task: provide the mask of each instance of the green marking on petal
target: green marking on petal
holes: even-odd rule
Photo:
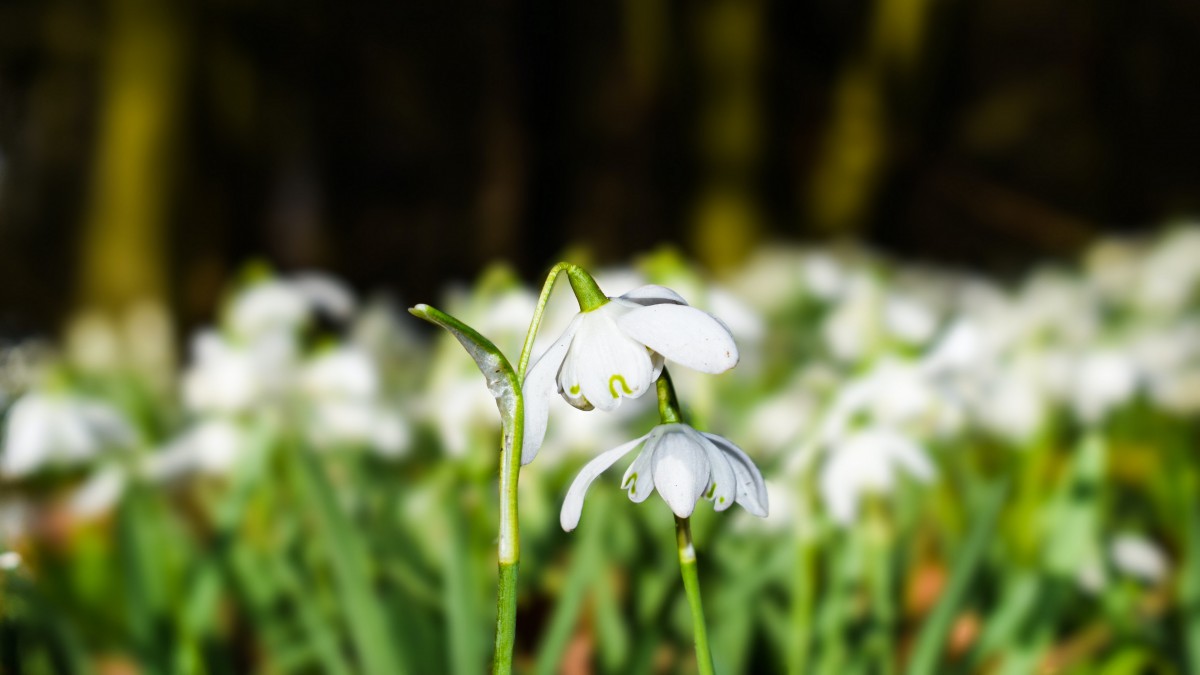
[[[628,479],[623,487],[628,488],[631,492],[636,490],[636,483],[638,475],[635,471]]]
[[[627,395],[632,395],[633,392],[628,385],[623,375],[617,374],[610,377],[609,386],[610,392],[613,398],[616,399],[620,397],[616,389],[616,383],[619,381],[623,392]]]
[[[726,500],[725,497],[721,497],[718,501],[719,503],[724,504]]]
[[[569,390],[570,395],[574,396],[578,396],[580,392],[580,385],[577,384],[570,387]]]
[[[710,487],[709,491],[705,496],[706,499],[711,499],[715,492],[716,486],[717,488],[715,481]],[[725,500],[722,498],[722,502]]]

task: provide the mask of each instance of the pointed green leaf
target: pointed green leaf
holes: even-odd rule
[[[517,399],[520,388],[514,371],[506,358],[494,344],[471,327],[451,316],[426,304],[419,304],[409,309],[411,314],[442,327],[456,338],[474,360],[486,379],[489,390],[496,400],[503,425],[505,448],[511,447],[517,412]]]

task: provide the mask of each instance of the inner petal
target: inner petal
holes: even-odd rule
[[[590,404],[603,410],[613,410],[619,405],[622,398],[637,398],[650,388],[653,366],[648,350],[642,345],[624,335],[610,318],[597,312],[597,316],[587,317],[591,320],[586,333],[582,331],[572,348],[572,362],[581,392]]]

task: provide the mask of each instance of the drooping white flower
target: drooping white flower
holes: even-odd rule
[[[595,309],[577,314],[559,338],[532,367],[523,386],[525,417],[522,463],[528,463],[535,457],[545,435],[550,398],[557,391],[572,405],[583,410],[596,408],[610,412],[620,405],[622,398],[636,398],[648,391],[662,369],[665,358],[696,371],[714,374],[728,370],[738,363],[738,350],[729,329],[715,317],[690,306],[675,292],[661,286],[647,285],[615,298]]]
[[[635,504],[644,501],[656,489],[676,515],[682,518],[689,517],[700,499],[707,498],[713,502],[715,511],[723,511],[736,502],[755,515],[765,518],[769,510],[766,484],[754,463],[741,449],[723,437],[698,431],[683,423],[658,425],[646,435],[603,453],[584,466],[568,490],[560,515],[560,523],[565,531],[573,530],[579,521],[586,492],[597,476],[644,442],[642,451],[626,471],[622,484]]]
[[[849,433],[828,449],[828,455],[819,478],[821,496],[832,518],[842,525],[850,525],[857,516],[860,501],[866,493],[889,493],[895,487],[897,471],[901,470],[922,482],[928,482],[934,478],[936,472],[923,450],[908,437],[898,432],[884,428],[873,428]]]
[[[12,477],[26,476],[51,463],[75,464],[87,461],[104,450],[131,447],[137,439],[133,428],[122,413],[107,404],[71,395],[33,392],[20,398],[12,407],[8,419],[3,456],[0,460],[0,473]]]

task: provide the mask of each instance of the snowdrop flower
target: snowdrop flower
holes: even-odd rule
[[[1168,562],[1164,553],[1155,543],[1144,537],[1132,534],[1123,534],[1115,537],[1110,544],[1110,554],[1115,568],[1124,574],[1150,584],[1161,582],[1166,576],[1168,571]]]
[[[563,333],[530,370],[524,383],[525,421],[522,462],[526,464],[534,459],[545,435],[550,397],[557,391],[572,405],[582,410],[597,408],[607,411],[615,410],[624,398],[637,398],[649,390],[663,368],[664,358],[697,371],[713,374],[724,372],[738,363],[739,354],[729,329],[718,319],[689,305],[675,292],[662,286],[646,285],[576,315]]]
[[[754,463],[741,449],[723,437],[698,431],[681,422],[658,425],[646,435],[603,453],[584,466],[568,490],[560,515],[560,523],[564,530],[571,531],[578,525],[586,492],[597,476],[644,442],[644,448],[625,473],[622,483],[634,503],[643,502],[656,489],[679,518],[689,518],[700,498],[707,498],[713,502],[715,511],[723,511],[736,502],[755,515],[766,518],[768,511],[766,484]]]
[[[162,450],[148,457],[145,467],[146,474],[154,481],[170,481],[185,475],[197,474],[218,476],[227,474],[233,467],[237,456],[247,440],[247,434],[240,426],[227,420],[217,418],[207,420],[189,429],[166,445]]]
[[[920,447],[903,434],[884,428],[875,428],[850,433],[830,448],[819,478],[821,496],[833,519],[844,526],[854,522],[863,495],[870,493],[888,493],[894,488],[897,472],[901,469],[921,482],[927,483],[935,477],[935,469]]]
[[[342,346],[319,355],[307,364],[300,378],[302,387],[310,407],[310,436],[320,445],[365,444],[387,456],[396,456],[407,447],[409,436],[408,428],[404,420],[378,401],[379,383],[378,371],[365,350],[351,346]]]
[[[124,491],[126,483],[126,474],[119,466],[109,466],[93,474],[71,494],[68,506],[71,513],[79,518],[86,519],[94,518],[108,511],[117,503]]]
[[[183,376],[183,397],[188,408],[194,411],[236,414],[282,394],[289,385],[297,358],[298,346],[294,337],[288,333],[276,332],[261,336],[250,344],[235,344],[213,330],[198,332],[192,342],[193,362]]]
[[[4,444],[4,453],[0,461],[0,473],[10,477],[24,477],[53,462],[80,463],[91,459],[104,450],[132,446],[137,438],[131,425],[120,412],[106,404],[65,394],[30,393],[18,400],[10,410]]]
[[[1080,419],[1089,424],[1097,424],[1111,410],[1131,399],[1137,389],[1137,373],[1131,358],[1117,351],[1097,351],[1084,356],[1078,364],[1073,395],[1073,406]]]

